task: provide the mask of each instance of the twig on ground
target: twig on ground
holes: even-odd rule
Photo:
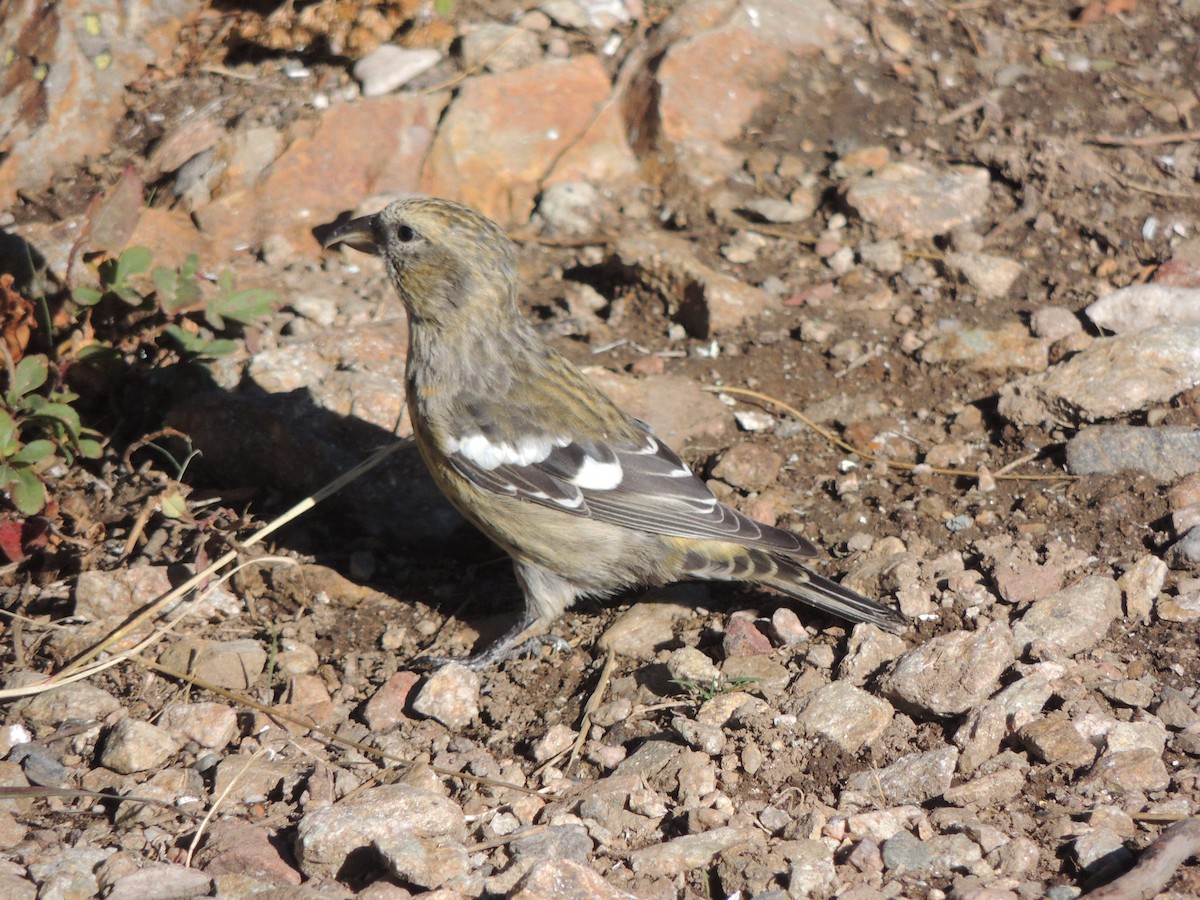
[[[1200,818],[1189,818],[1178,822],[1164,830],[1160,836],[1152,842],[1132,869],[1112,882],[1086,894],[1088,900],[1148,900],[1166,888],[1177,870],[1187,859],[1200,853]]]

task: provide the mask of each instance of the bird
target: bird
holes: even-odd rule
[[[756,521],[718,500],[707,485],[642,421],[625,413],[570,361],[546,343],[520,311],[515,244],[496,223],[467,206],[450,200],[419,196],[394,201],[377,214],[356,218],[332,229],[322,242],[327,249],[339,243],[380,257],[409,319],[409,341],[405,375],[407,400],[416,445],[438,488],[470,522],[512,557],[525,608],[516,626],[485,650],[458,661],[477,671],[512,657],[530,632],[547,630],[578,598],[606,598],[630,589],[690,580],[740,582],[769,587],[840,618],[900,632],[908,625],[902,613],[811,571],[807,565],[820,551],[800,534]]]

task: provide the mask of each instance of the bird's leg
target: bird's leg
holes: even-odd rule
[[[425,670],[433,670],[451,663],[456,663],[474,671],[486,670],[511,659],[532,656],[541,646],[548,646],[559,652],[568,651],[571,647],[563,638],[552,634],[542,634],[525,637],[526,633],[539,622],[539,616],[527,610],[513,627],[484,650],[466,657],[432,656],[422,656],[413,661],[413,667]]]
[[[531,655],[539,648],[548,645],[558,652],[571,649],[565,640],[553,634],[542,634],[526,637],[526,633],[536,624],[551,624],[573,603],[580,591],[571,581],[529,562],[515,560],[514,569],[525,599],[525,611],[514,627],[483,651],[464,658],[429,656],[420,658],[413,663],[427,669],[437,668],[453,661],[476,671],[486,669],[513,658]]]

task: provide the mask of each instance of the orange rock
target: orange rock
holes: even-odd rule
[[[439,129],[420,179],[420,190],[435,196],[444,196],[463,202],[505,225],[525,224],[533,209],[534,199],[552,169],[554,181],[576,178],[598,180],[633,171],[633,157],[625,141],[624,128],[614,110],[604,109],[611,91],[609,78],[597,56],[581,56],[565,60],[556,60],[510,72],[475,77],[465,82]]]

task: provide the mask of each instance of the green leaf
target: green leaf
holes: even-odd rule
[[[56,452],[56,447],[54,443],[45,439],[38,439],[26,444],[10,458],[14,463],[30,465],[54,456]]]
[[[103,452],[103,447],[98,441],[87,438],[81,438],[78,442],[78,450],[80,455],[87,459],[97,459],[101,457]]]
[[[238,345],[236,341],[225,339],[216,339],[207,343],[200,354],[212,357],[223,356],[233,352],[237,349]]]
[[[81,286],[75,288],[72,294],[74,301],[79,305],[88,307],[96,305],[103,297],[101,292],[91,288]]]
[[[191,333],[176,325],[169,325],[164,328],[164,333],[175,341],[185,353],[198,353],[207,343],[204,338]]]
[[[13,503],[23,515],[33,515],[41,511],[45,505],[47,497],[46,488],[34,472],[27,468],[19,468],[14,471],[15,478],[10,487],[10,492]]]
[[[433,5],[435,13],[440,17],[445,18],[451,16],[456,6],[456,0],[435,0]]]
[[[201,302],[200,287],[196,278],[199,262],[198,256],[194,253],[189,255],[182,265],[176,270],[161,267],[154,270],[153,276],[158,292],[159,304],[165,312],[175,313],[196,306]]]
[[[183,496],[178,491],[172,491],[163,495],[160,499],[160,508],[163,515],[168,518],[177,519],[187,515],[187,505]]]
[[[113,287],[113,292],[118,298],[131,307],[137,307],[142,305],[146,301],[146,296],[136,289],[122,285]]]
[[[19,446],[16,421],[5,411],[0,410],[0,458],[7,459],[18,450]]]
[[[67,404],[59,403],[46,403],[41,405],[36,414],[38,418],[44,418],[60,422],[66,427],[73,436],[78,434],[81,428],[80,418],[76,410]]]
[[[38,354],[24,357],[15,368],[10,392],[17,397],[22,397],[41,387],[47,380],[49,368],[48,361],[44,355]]]
[[[246,325],[267,317],[272,313],[272,305],[275,299],[275,294],[265,289],[251,288],[215,298],[209,305],[206,314],[215,308],[216,313],[223,318],[231,319],[239,324]]]
[[[120,254],[117,263],[117,282],[124,283],[131,276],[148,270],[152,260],[152,254],[149,249],[141,246],[134,246],[127,249]]]

